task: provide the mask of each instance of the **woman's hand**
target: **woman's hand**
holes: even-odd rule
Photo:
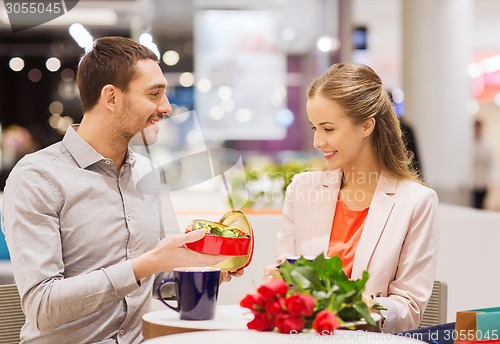
[[[244,269],[240,269],[242,270],[230,271],[221,271],[220,283],[225,282],[229,282],[232,278],[233,277],[241,277],[244,273]]]
[[[264,283],[266,283],[274,279],[282,279],[282,276],[279,270],[279,265],[280,265],[286,261],[286,256],[280,256],[275,260],[276,264],[277,265],[269,265],[264,268]]]
[[[287,257],[285,255],[281,255],[277,257],[275,261],[278,266],[287,261]]]

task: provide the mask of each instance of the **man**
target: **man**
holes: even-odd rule
[[[157,130],[157,122],[173,111],[165,93],[168,85],[158,64],[157,57],[151,50],[130,39],[121,37],[106,37],[97,40],[92,49],[83,56],[78,67],[77,79],[84,116],[79,126],[70,127],[61,142],[24,157],[15,167],[8,178],[5,190],[3,212],[4,229],[11,255],[15,278],[21,297],[26,323],[21,332],[21,343],[138,343],[142,341],[141,318],[149,309],[153,275],[163,271],[170,271],[177,266],[202,266],[216,264],[228,257],[199,254],[184,247],[185,243],[197,240],[204,236],[204,231],[194,231],[188,234],[179,234],[160,240],[162,228],[158,195],[146,195],[135,187],[143,175],[151,171],[150,160],[133,152],[128,146],[130,139],[147,128]]]

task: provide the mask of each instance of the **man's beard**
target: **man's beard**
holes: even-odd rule
[[[141,146],[148,146],[153,144],[157,141],[158,135],[157,127],[154,125],[150,125],[145,128],[135,135],[130,139],[130,145]]]

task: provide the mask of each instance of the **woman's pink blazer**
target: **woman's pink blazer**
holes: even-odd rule
[[[384,333],[418,328],[432,291],[437,261],[438,227],[437,215],[438,207],[438,198],[435,191],[416,182],[392,178],[383,173],[379,178],[354,259],[352,274],[353,279],[360,278],[365,269],[371,274],[366,286],[366,293],[380,293],[379,303],[388,309],[383,313],[385,320],[383,327]],[[294,176],[293,180],[287,189],[281,229],[278,235],[278,255],[316,255],[327,252],[334,213],[341,182],[341,171],[305,172]],[[361,193],[356,197],[364,197]]]

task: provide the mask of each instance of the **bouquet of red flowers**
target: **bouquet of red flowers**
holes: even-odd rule
[[[321,254],[312,261],[306,259],[302,257],[293,263],[286,262],[280,265],[279,269],[283,278],[273,280],[259,287],[256,294],[248,294],[241,300],[240,305],[251,310],[255,318],[247,324],[247,328],[262,331],[272,331],[276,330],[282,333],[300,332],[311,329],[320,334],[331,334],[340,326],[349,328],[353,322],[363,320],[370,326],[376,329],[376,324],[371,314],[383,308],[375,302],[374,297],[368,297],[363,294],[368,277],[368,272],[364,272],[362,278],[357,280],[350,280],[342,269],[342,262],[338,256],[327,259]]]

